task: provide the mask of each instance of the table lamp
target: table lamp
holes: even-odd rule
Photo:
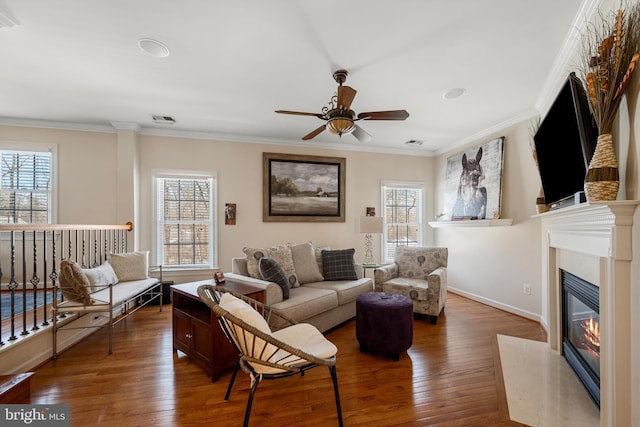
[[[383,217],[364,216],[358,217],[357,226],[357,232],[365,235],[365,254],[363,262],[366,265],[375,263],[373,255],[373,245],[372,234],[381,234],[383,231]]]

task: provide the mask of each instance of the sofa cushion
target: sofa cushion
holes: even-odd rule
[[[246,247],[242,249],[247,259],[247,270],[250,277],[261,279],[261,276],[258,267],[259,259],[265,256],[274,259],[286,274],[290,287],[295,287],[299,286],[299,282],[295,272],[290,246],[288,244],[279,246],[260,248],[250,248]]]
[[[101,265],[93,268],[83,270],[89,281],[92,291],[95,291],[100,286],[111,284],[116,284],[120,281],[116,274],[109,262],[106,262]]]
[[[109,256],[109,260],[117,277],[121,281],[140,280],[148,278],[148,259],[149,251],[144,251],[142,252],[116,253],[111,253]]]
[[[302,286],[304,288],[315,288],[336,291],[339,305],[344,305],[356,300],[357,296],[363,293],[372,292],[373,290],[373,284],[370,278],[363,278],[355,281],[350,280],[342,281],[322,281],[310,283]]]
[[[60,264],[59,283],[61,292],[66,299],[87,305],[93,304],[89,291],[90,287],[90,283],[88,278],[79,265],[74,260],[68,259],[63,259]]]
[[[406,278],[402,277],[398,277],[389,280],[383,283],[383,291],[386,292],[398,293],[409,297],[414,300],[429,300],[428,290],[429,290],[428,280]]]
[[[336,250],[323,250],[322,252],[324,275],[324,280],[357,280],[357,274],[355,268],[354,258],[355,248],[350,249]]]
[[[308,242],[291,246],[291,250],[293,262],[296,274],[301,285],[302,284],[324,280],[317,261],[314,248],[311,242]]]
[[[332,309],[338,307],[338,300],[337,293],[331,290],[315,288],[305,286],[291,289],[289,299],[272,305],[275,309],[281,311],[287,316],[297,321],[303,320]]]
[[[259,261],[259,271],[261,274],[263,280],[273,282],[279,285],[282,289],[283,299],[289,299],[289,289],[290,291],[288,280],[286,274],[274,259],[267,257],[262,257]]]

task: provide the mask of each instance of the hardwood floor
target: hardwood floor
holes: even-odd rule
[[[496,333],[537,340],[546,340],[544,330],[536,323],[450,293],[446,309],[436,325],[431,325],[426,317],[415,317],[413,346],[395,362],[388,357],[360,352],[355,336],[355,319],[325,334],[339,348],[337,368],[345,426],[371,425],[380,426],[521,426],[509,420],[500,370]],[[240,372],[229,401],[222,400],[231,374],[226,372],[215,384],[188,358],[172,349],[171,308],[166,305],[160,314],[156,305],[145,308],[117,326],[114,332],[114,353],[107,355],[107,330],[100,330],[39,368],[32,380],[32,403],[65,403],[70,405],[71,426],[186,426],[197,425],[240,426],[242,422],[250,380]],[[335,405],[329,371],[325,368],[316,368],[301,376],[262,382],[256,392],[251,418],[252,426],[337,426]]]

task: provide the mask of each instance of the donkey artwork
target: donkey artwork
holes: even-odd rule
[[[460,179],[455,202],[452,212],[452,218],[470,217],[472,219],[485,219],[487,206],[487,190],[482,184],[484,177],[483,170],[480,162],[483,152],[482,147],[479,148],[475,158],[468,159],[465,152],[462,157],[462,171]]]

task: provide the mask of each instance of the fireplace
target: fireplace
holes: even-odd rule
[[[638,270],[632,268],[633,257],[632,240],[637,234],[640,221],[634,222],[634,216],[640,216],[640,208],[636,214],[636,209],[640,204],[638,200],[621,200],[601,203],[587,203],[540,214],[544,246],[543,266],[543,282],[548,290],[543,296],[543,321],[547,323],[549,349],[562,354],[566,352],[563,340],[563,304],[564,292],[561,281],[562,271],[568,272],[598,287],[599,303],[596,309],[581,301],[575,309],[580,315],[591,311],[595,321],[595,312],[601,333],[599,359],[600,381],[600,423],[601,427],[618,426],[640,426],[635,420],[640,420],[640,406],[631,403],[640,401],[640,386],[632,380],[640,375],[640,368],[635,362],[640,343],[636,325],[640,325],[640,313],[633,309],[637,304],[633,291]]]
[[[561,271],[562,296],[562,335],[563,355],[584,385],[593,401],[600,407],[600,329],[599,306],[599,288],[591,283],[564,270]]]

